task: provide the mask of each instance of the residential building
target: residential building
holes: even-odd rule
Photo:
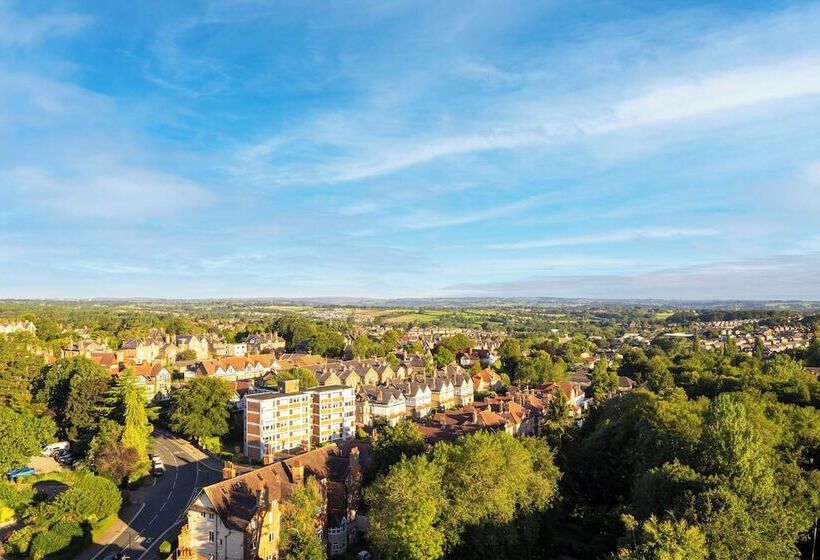
[[[406,400],[405,403],[407,417],[420,418],[427,416],[432,411],[432,391],[424,377],[417,380],[405,381],[394,381],[392,386],[399,389],[404,395]]]
[[[341,554],[358,541],[366,523],[358,513],[362,500],[362,471],[366,456],[355,446],[338,447],[335,443],[237,475],[235,466],[229,462],[225,464],[222,481],[202,488],[186,512],[186,523],[182,528],[176,557],[185,560],[202,558],[214,560],[274,560],[279,558],[279,544],[281,540],[281,507],[297,489],[303,487],[310,478],[316,479],[322,489],[323,502],[316,515],[316,526],[329,555]]]
[[[304,391],[311,395],[311,446],[317,446],[332,441],[352,439],[354,435],[355,413],[355,393],[353,388],[342,385],[331,385],[329,386],[320,386]]]
[[[407,417],[406,398],[399,388],[391,386],[361,386],[356,396],[356,423],[372,426],[375,420],[383,420],[389,425],[394,426]]]
[[[253,459],[262,459],[266,453],[287,451],[324,444],[328,442],[350,439],[354,436],[355,408],[355,394],[352,388],[341,385],[321,386],[303,391],[299,390],[298,380],[281,380],[278,392],[247,393],[244,397],[245,430],[244,445],[246,455]]]
[[[31,334],[36,334],[36,326],[30,321],[4,321],[0,323],[0,334],[10,334],[18,332],[28,332]]]

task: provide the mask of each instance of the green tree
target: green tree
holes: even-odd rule
[[[622,560],[706,560],[709,555],[705,536],[697,526],[691,526],[684,520],[678,520],[672,519],[660,521],[653,516],[641,525],[637,545],[632,549],[621,549],[617,557]]]
[[[436,367],[441,368],[447,365],[455,362],[456,355],[450,350],[446,347],[442,346],[437,346],[433,351],[433,359]]]
[[[62,418],[64,431],[71,442],[83,449],[87,448],[96,431],[109,387],[109,375],[99,366],[85,364],[77,370],[69,381],[69,392]]]
[[[380,430],[378,436],[374,442],[369,465],[370,475],[374,477],[384,474],[403,457],[410,457],[424,453],[426,449],[424,437],[413,422],[403,421],[394,426],[386,426]]]
[[[281,540],[280,544],[281,556],[282,560],[322,560],[326,557],[323,545],[315,529],[316,514],[323,505],[321,491],[317,482],[314,478],[309,478],[304,486],[293,491],[286,502],[281,505]]]
[[[108,402],[113,405],[111,412],[112,418],[123,427],[120,440],[125,447],[136,450],[138,459],[131,474],[144,474],[148,472],[148,457],[147,452],[150,445],[153,428],[152,420],[156,418],[155,410],[149,406],[146,400],[144,387],[137,382],[137,378],[127,369],[123,374],[119,376],[110,392]]]
[[[593,397],[596,403],[601,403],[618,389],[618,375],[614,372],[608,369],[606,358],[602,357],[596,362],[590,377],[590,387],[592,391]]]
[[[197,359],[197,354],[195,350],[191,349],[186,349],[179,352],[176,357],[177,361],[192,361]]]
[[[384,350],[381,344],[364,334],[362,334],[354,339],[352,345],[352,351],[355,358],[369,358],[381,356],[384,354]]]
[[[0,470],[4,473],[11,469],[26,465],[31,455],[39,455],[42,446],[55,440],[56,425],[50,417],[36,414],[29,410],[18,412],[8,406],[0,405]]]
[[[44,364],[42,359],[29,351],[31,335],[12,335],[0,336],[0,406],[5,405],[10,407],[19,412],[30,407],[32,399],[31,390],[35,380],[39,378]]]
[[[232,395],[232,390],[226,382],[220,379],[209,377],[202,377],[191,380],[186,387],[174,393],[174,407],[171,417],[171,429],[190,438],[194,438],[201,442],[205,438],[216,436],[221,436],[228,432],[229,427],[228,420],[230,416],[229,402]]]
[[[470,349],[473,345],[473,341],[463,333],[459,333],[443,338],[437,346],[446,348],[455,354],[456,353]]]
[[[389,475],[378,478],[367,490],[365,495],[370,507],[370,540],[380,557],[385,560],[437,560],[444,556],[444,534],[438,527],[441,516],[446,513],[446,500],[440,483],[442,474],[439,466],[430,462],[424,455],[403,459],[391,469]]]

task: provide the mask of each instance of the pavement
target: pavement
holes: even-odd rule
[[[173,531],[182,524],[184,512],[201,487],[220,481],[222,474],[222,462],[208,456],[188,442],[163,431],[155,431],[153,453],[161,458],[166,468],[165,476],[153,478],[152,482],[130,493],[130,503],[121,509],[118,520],[113,524],[90,546],[77,556],[75,560],[103,560],[121,550],[127,550],[132,560],[152,560],[165,557],[158,552],[159,545],[169,533],[173,536]]]

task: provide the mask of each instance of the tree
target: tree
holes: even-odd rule
[[[649,363],[649,369],[646,380],[649,389],[663,397],[668,397],[674,392],[675,388],[674,379],[665,361],[659,356],[654,356]]]
[[[195,350],[191,349],[186,349],[179,352],[176,357],[177,361],[191,361],[197,359],[197,354]]]
[[[442,474],[439,466],[431,462],[423,455],[403,459],[391,469],[389,475],[380,477],[366,490],[366,498],[370,506],[370,540],[381,558],[385,560],[437,560],[444,556],[444,535],[438,526],[441,515],[446,512],[446,500],[440,483]]]
[[[601,403],[618,389],[618,376],[615,372],[608,370],[606,358],[602,357],[596,362],[590,377],[590,387],[592,391],[594,399],[596,403]]]
[[[538,351],[534,356],[527,358],[523,358],[520,362],[516,373],[515,382],[522,384],[537,384],[545,382],[562,381],[567,380],[566,365],[561,359],[553,360],[552,356],[546,351]]]
[[[142,459],[137,449],[130,447],[119,441],[105,443],[95,455],[94,462],[94,468],[97,473],[110,479],[119,485],[126,479],[138,470],[138,466]]]
[[[762,338],[758,336],[754,338],[753,356],[761,361],[764,357],[765,353],[765,346],[764,342]]]
[[[473,345],[473,341],[463,333],[459,333],[443,338],[437,346],[446,348],[455,354],[462,351],[470,349]]]
[[[705,536],[697,526],[691,526],[684,520],[677,520],[673,519],[660,521],[654,515],[641,525],[637,543],[634,549],[621,549],[617,557],[621,560],[704,560],[710,557]]]
[[[15,334],[15,335],[0,336],[0,406],[5,405],[10,407],[19,412],[30,407],[32,399],[31,389],[34,382],[40,375],[44,360],[28,351],[30,335]]]
[[[171,429],[190,438],[194,438],[201,442],[205,438],[224,435],[229,429],[228,419],[230,415],[229,404],[232,393],[229,385],[223,380],[210,377],[202,377],[191,380],[186,387],[174,393],[174,409],[171,415]]]
[[[316,479],[311,478],[306,481],[304,486],[293,491],[286,502],[281,505],[281,540],[280,544],[281,556],[282,560],[324,560],[325,552],[320,539],[315,530],[316,513],[322,507],[322,494]]]
[[[455,362],[455,354],[451,350],[443,346],[439,346],[434,349],[433,353],[433,357],[436,367],[441,368],[451,363]]]
[[[315,387],[319,384],[314,371],[305,368],[297,367],[278,373],[275,377],[274,384],[279,380],[296,379],[299,381],[299,385],[301,389],[307,389]]]
[[[806,350],[804,354],[804,359],[807,366],[812,367],[820,367],[820,338],[815,337],[814,339]]]
[[[381,356],[385,353],[382,345],[365,334],[362,334],[354,339],[352,345],[352,351],[355,358],[368,358]]]
[[[4,473],[13,468],[19,467],[26,464],[32,455],[39,455],[40,451],[44,445],[55,440],[56,425],[50,417],[36,414],[29,410],[18,412],[8,406],[0,405],[0,472]]]
[[[82,448],[86,448],[95,434],[99,421],[106,394],[109,388],[109,375],[100,367],[95,364],[91,367],[85,363],[84,367],[78,368],[69,382],[69,392],[63,415],[63,428],[68,439]]]
[[[369,467],[372,478],[384,474],[403,457],[410,457],[424,453],[426,449],[424,438],[422,434],[413,422],[403,421],[394,426],[385,426],[380,432],[373,445]]]
[[[760,432],[751,418],[748,410],[744,404],[731,394],[725,393],[716,397],[707,411],[704,431],[710,435],[703,440],[703,462],[708,474],[720,477],[735,491],[744,496],[761,496],[764,492],[773,490],[772,467],[772,450],[767,447]]]
[[[112,417],[123,427],[120,440],[125,447],[135,449],[139,460],[134,466],[133,473],[145,474],[148,470],[148,460],[147,451],[149,447],[153,430],[152,420],[157,416],[154,409],[149,407],[145,397],[144,388],[137,383],[137,378],[127,369],[116,381],[109,397],[109,402],[113,404]]]
[[[346,343],[345,339],[340,333],[326,329],[319,329],[318,332],[309,339],[309,348],[312,353],[328,357],[339,357],[343,354]]]
[[[56,411],[64,411],[70,392],[70,380],[77,376],[86,377],[95,372],[104,371],[98,364],[85,357],[63,358],[47,369],[41,381],[41,385],[38,392],[38,399]]]
[[[499,346],[498,351],[503,367],[514,379],[523,355],[520,342],[517,338],[508,337]]]

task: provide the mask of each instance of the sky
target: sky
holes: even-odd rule
[[[280,1],[141,2],[0,0],[0,298],[450,297],[471,296],[708,299],[820,299],[820,4],[797,2],[540,2]]]

